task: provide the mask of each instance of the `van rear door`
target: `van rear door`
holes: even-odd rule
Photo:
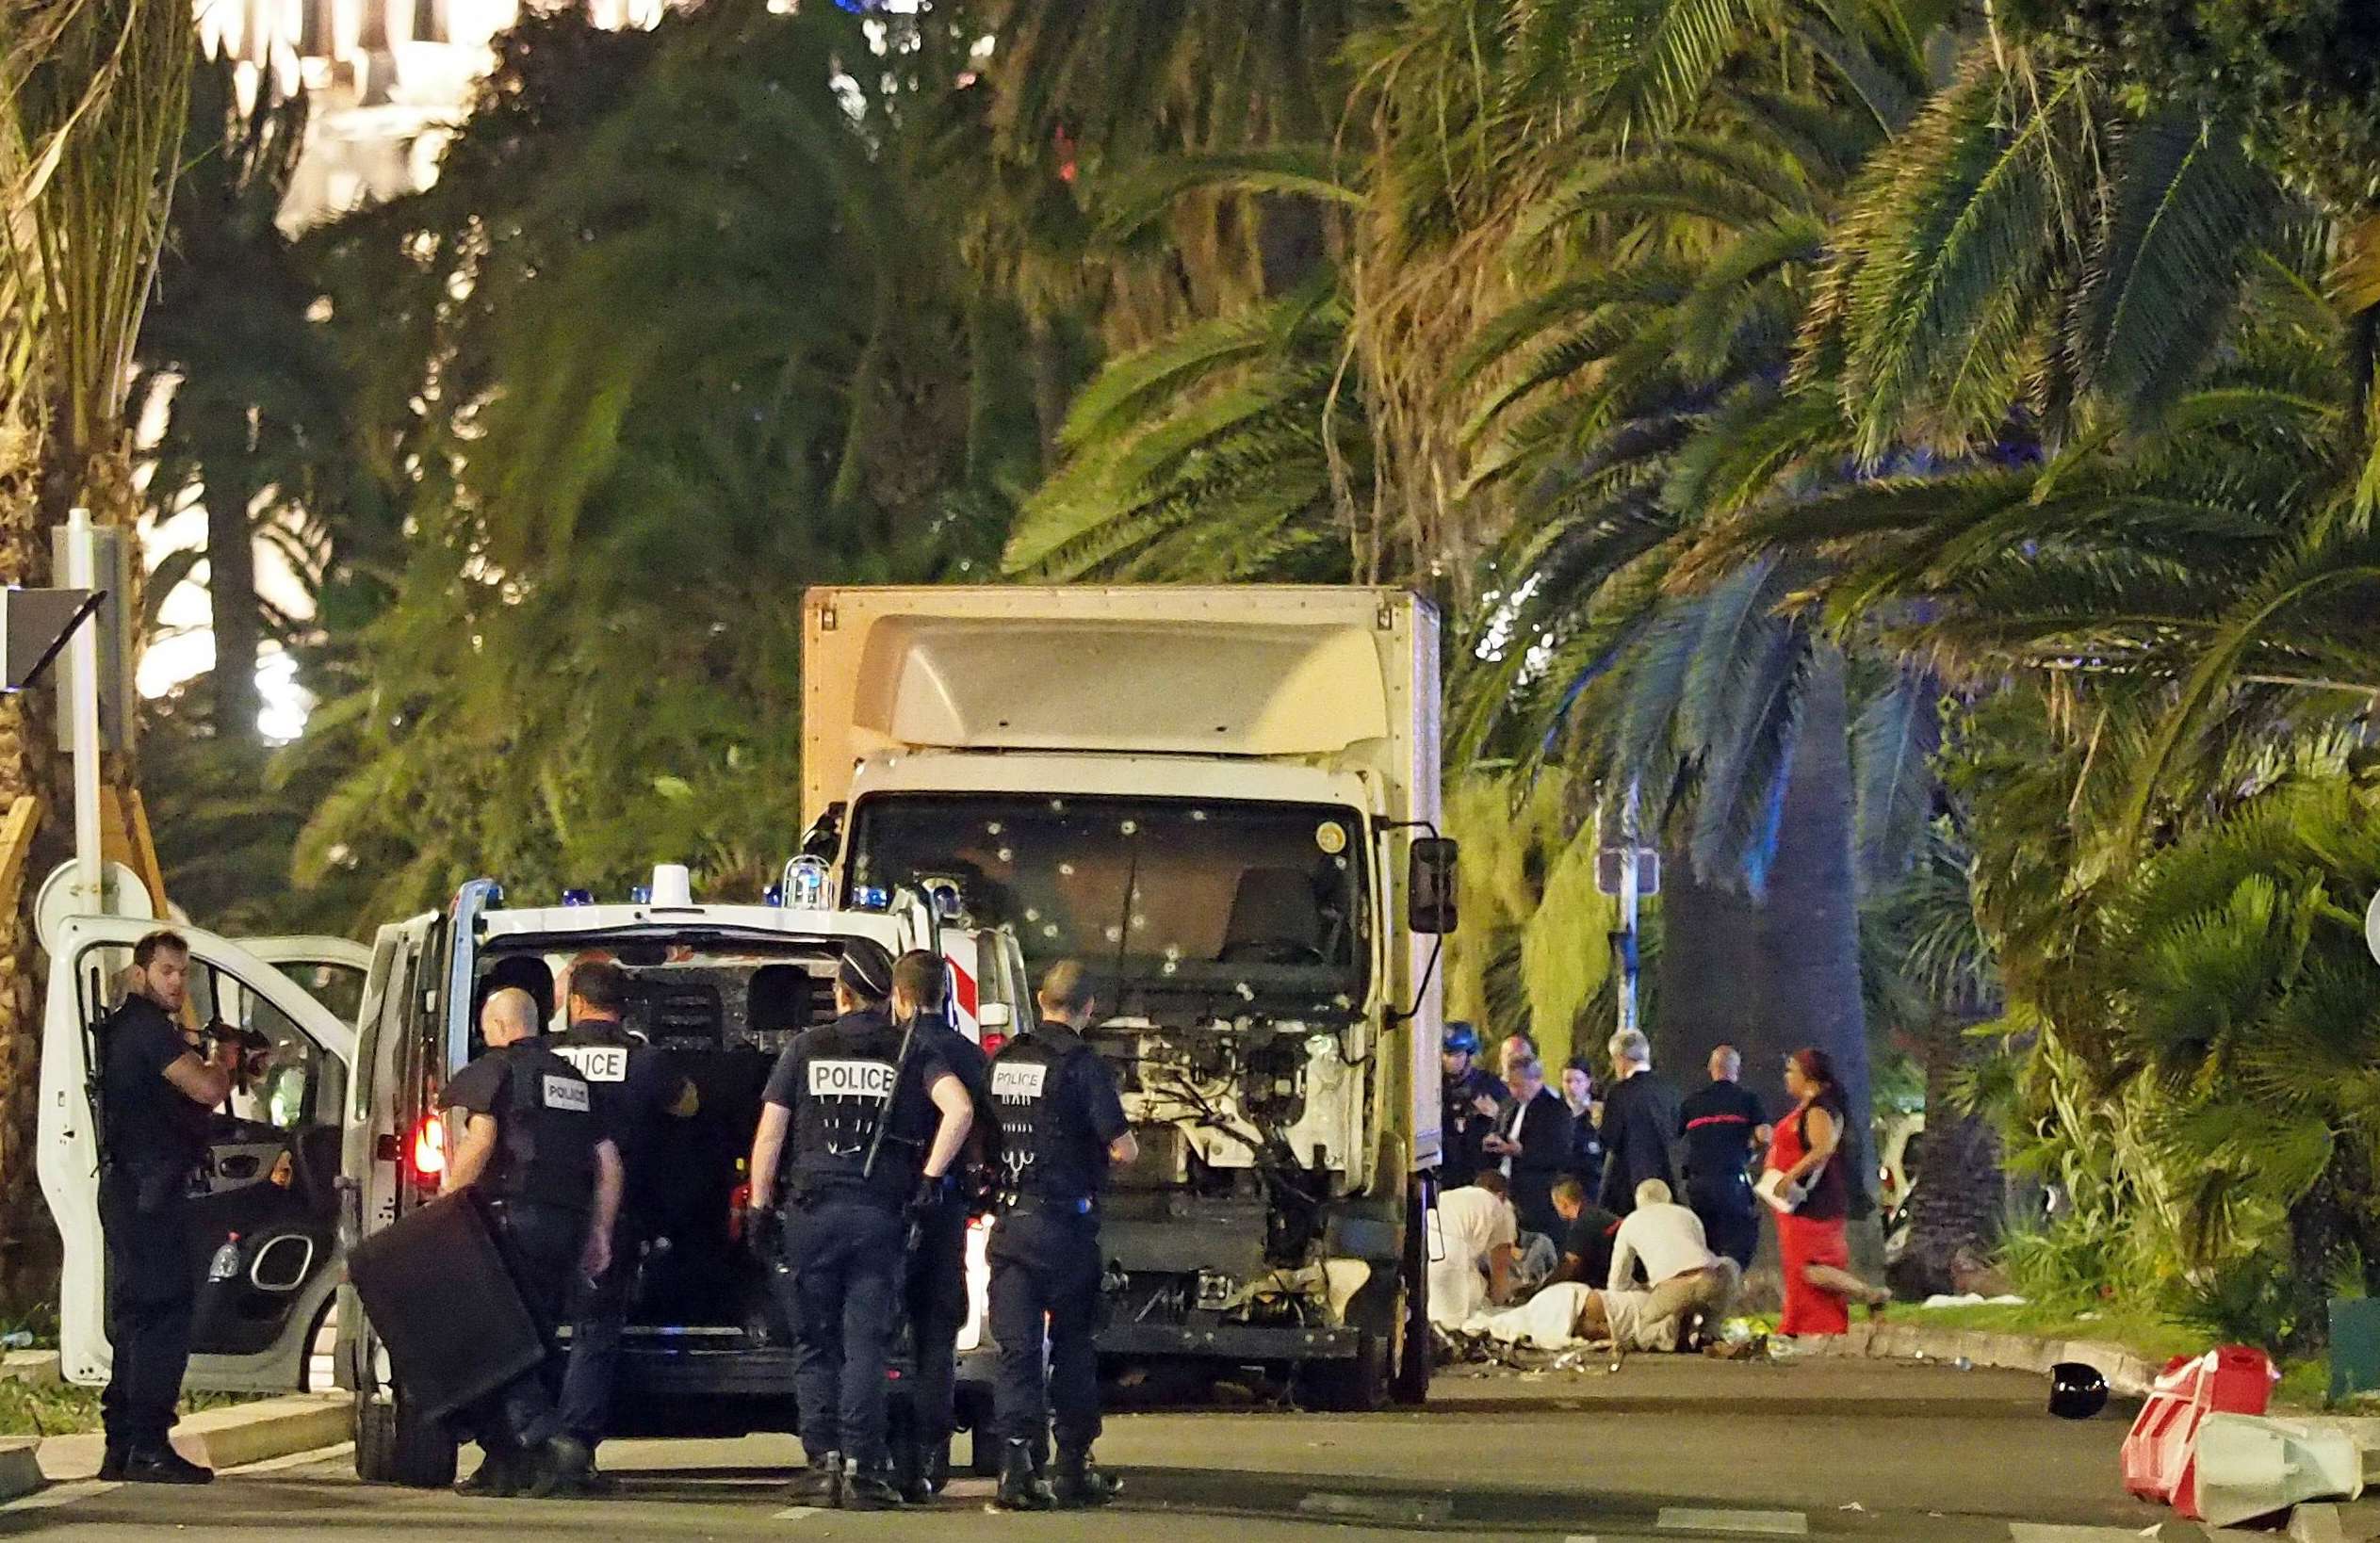
[[[187,1387],[220,1390],[281,1390],[302,1385],[312,1339],[335,1285],[337,1179],[343,1113],[354,1054],[354,1031],[333,1010],[253,949],[194,928],[181,928],[192,950],[189,1022],[250,1031],[264,1041],[246,1080],[213,1116],[204,1171],[192,1193],[200,1238],[190,1266],[200,1291]],[[93,1112],[100,1020],[120,1001],[134,943],[157,923],[130,918],[66,918],[56,930],[44,1020],[38,1163],[42,1188],[62,1238],[61,1344],[63,1372],[76,1383],[105,1382],[110,1363],[104,1312],[106,1266],[97,1203],[102,1132]],[[360,986],[366,950],[344,939],[282,940],[266,948],[333,995]]]

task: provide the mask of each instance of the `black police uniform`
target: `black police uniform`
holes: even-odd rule
[[[597,1181],[597,1148],[608,1136],[590,1083],[543,1039],[532,1037],[489,1051],[456,1074],[442,1092],[440,1107],[492,1116],[497,1123],[497,1146],[476,1188],[486,1200],[530,1314],[548,1336],[560,1319],[586,1237]],[[525,1372],[456,1416],[454,1424],[495,1456],[538,1446],[557,1433],[554,1392],[546,1368]]]
[[[1066,1025],[1051,1023],[1009,1042],[991,1062],[991,1097],[1000,1121],[999,1161],[1003,1208],[989,1240],[991,1330],[997,1344],[996,1421],[1003,1441],[1030,1452],[1034,1468],[1040,1468],[1053,1416],[1060,1464],[1083,1461],[1100,1431],[1095,1341],[1102,1274],[1097,1199],[1107,1174],[1109,1146],[1130,1129],[1115,1080],[1086,1043]],[[1049,1349],[1046,1385],[1041,1352],[1046,1313]]]
[[[947,1070],[937,1056],[917,1045],[898,1065],[905,1034],[881,1008],[856,1013],[798,1035],[773,1071],[764,1097],[792,1115],[779,1181],[783,1257],[790,1267],[800,1437],[813,1466],[836,1454],[862,1475],[880,1476],[887,1465],[887,1364],[897,1310],[905,1243],[905,1206],[917,1189],[926,1147],[939,1120],[928,1090]]]
[[[585,1284],[572,1308],[573,1335],[558,1415],[561,1430],[594,1450],[606,1432],[619,1347],[639,1259],[660,1209],[653,1156],[660,1127],[682,1097],[686,1084],[665,1052],[635,1037],[616,1019],[586,1019],[543,1041],[589,1080],[604,1128],[614,1141],[626,1172],[624,1197],[611,1245],[610,1265],[601,1276]]]
[[[1460,1078],[1444,1080],[1440,1180],[1442,1188],[1457,1188],[1471,1184],[1479,1173],[1498,1165],[1485,1151],[1485,1139],[1500,1130],[1509,1096],[1504,1083],[1475,1064]],[[1474,1100],[1485,1095],[1498,1105],[1498,1113],[1483,1115],[1474,1106]]]
[[[969,1309],[965,1265],[967,1226],[973,1207],[971,1177],[956,1168],[946,1178],[935,1205],[917,1216],[904,1291],[916,1357],[911,1400],[916,1419],[916,1438],[925,1461],[920,1478],[937,1487],[946,1471],[948,1449],[955,1420],[956,1343]],[[978,1046],[939,1016],[919,1020],[917,1040],[961,1081],[976,1113],[976,1127],[987,1139],[997,1121],[988,1102],[988,1060]]]
[[[165,1079],[166,1068],[192,1050],[172,1016],[145,996],[133,996],[101,1024],[98,1038],[102,1058],[100,1109],[105,1145],[99,1195],[106,1255],[106,1317],[112,1354],[111,1376],[100,1402],[109,1452],[146,1456],[166,1454],[188,1356],[199,1269],[188,1192],[206,1149],[209,1113]]]
[[[1710,1247],[1748,1269],[1760,1239],[1758,1210],[1748,1170],[1757,1127],[1767,1121],[1758,1097],[1734,1081],[1713,1080],[1684,1101],[1679,1118],[1687,1153],[1687,1203],[1703,1222]]]

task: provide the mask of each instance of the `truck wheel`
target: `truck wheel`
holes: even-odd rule
[[[1427,1187],[1418,1177],[1409,1187],[1401,1275],[1394,1332],[1398,1336],[1391,1392],[1398,1404],[1415,1407],[1426,1403],[1435,1351],[1427,1305]]]
[[[1302,1368],[1297,1380],[1298,1403],[1310,1411],[1370,1413],[1383,1408],[1388,1402],[1390,1386],[1390,1340],[1384,1336],[1367,1331],[1361,1336],[1356,1356],[1346,1359],[1310,1362]]]
[[[394,1484],[416,1488],[441,1488],[453,1483],[457,1467],[457,1444],[438,1421],[421,1417],[398,1390],[387,1400],[374,1399],[367,1390],[358,1390],[355,1400],[355,1465],[358,1477],[367,1482]]]

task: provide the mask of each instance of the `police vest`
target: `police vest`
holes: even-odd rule
[[[904,1074],[898,1063],[903,1033],[879,1016],[872,1015],[829,1026],[806,1046],[794,1092],[793,1136],[789,1145],[787,1191],[799,1197],[831,1190],[854,1190],[898,1205],[914,1189],[923,1158],[918,1107],[922,1096],[915,1066]]]
[[[542,1044],[517,1043],[494,1051],[508,1061],[508,1095],[498,1114],[498,1143],[484,1187],[492,1195],[581,1210],[592,1207],[595,1179],[595,1149],[604,1135],[591,1086],[574,1065]]]
[[[1068,1096],[1068,1070],[1076,1057],[1092,1053],[1080,1038],[1054,1027],[1010,1041],[990,1063],[989,1094],[999,1120],[999,1181],[1003,1206],[1028,1198],[1063,1204],[1088,1200],[1096,1187],[1098,1171],[1088,1150],[1096,1144],[1076,1098]]]

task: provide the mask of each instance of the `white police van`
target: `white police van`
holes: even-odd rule
[[[198,1390],[301,1391],[320,1381],[316,1355],[339,1280],[337,1236],[342,1121],[369,952],[352,941],[326,936],[234,940],[175,922],[191,948],[188,1024],[220,1032],[239,1032],[255,1044],[250,1076],[212,1115],[194,1206],[201,1281],[186,1386]],[[112,1361],[104,1311],[106,1264],[97,1200],[103,1129],[95,1089],[101,1019],[120,1002],[135,942],[165,923],[142,918],[92,915],[44,918],[44,942],[51,955],[41,1067],[37,1164],[43,1194],[61,1236],[60,1345],[62,1375],[75,1384],[106,1383]]]
[[[656,1145],[664,1203],[631,1301],[612,1408],[616,1435],[730,1437],[793,1425],[792,1349],[765,1278],[739,1235],[748,1155],[768,1072],[796,1032],[833,1016],[832,979],[847,940],[865,935],[896,953],[923,947],[950,962],[954,1019],[967,1034],[993,1049],[1026,1007],[1021,955],[1009,934],[970,932],[924,891],[861,896],[858,909],[828,910],[823,864],[802,858],[789,866],[783,904],[695,904],[681,868],[665,867],[628,903],[598,903],[576,892],[556,905],[508,909],[492,881],[465,885],[448,909],[380,929],[364,994],[343,1161],[343,1243],[349,1246],[434,1194],[461,1129],[434,1107],[440,1086],[479,1052],[477,1006],[519,961],[537,960],[558,980],[573,959],[593,951],[614,959],[629,975],[628,1029],[664,1049],[699,1090],[700,1112]],[[413,1414],[350,1287],[339,1291],[337,1381],[354,1393],[357,1472],[366,1479],[436,1486],[453,1476],[456,1447],[439,1425]],[[960,1340],[959,1426],[980,1430],[990,1419],[982,1229],[969,1247],[970,1316]]]

